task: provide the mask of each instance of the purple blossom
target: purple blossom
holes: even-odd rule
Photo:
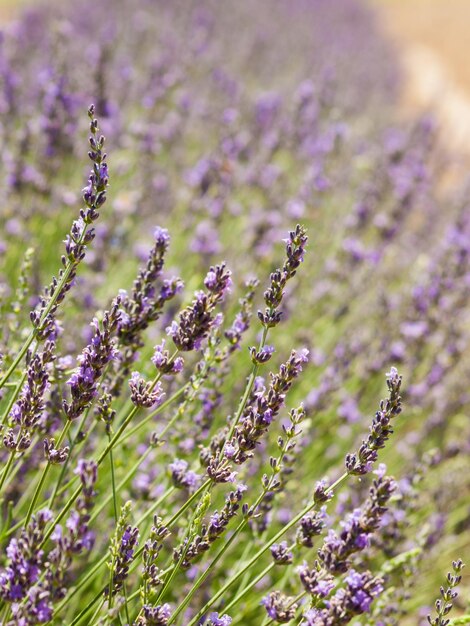
[[[209,614],[209,621],[207,622],[207,626],[230,626],[232,622],[232,618],[225,614],[219,616],[219,613],[215,612]]]

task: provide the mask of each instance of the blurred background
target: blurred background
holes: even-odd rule
[[[407,81],[404,96],[404,104],[411,109],[432,107],[445,132],[445,142],[467,154],[470,152],[470,66],[468,59],[470,44],[470,3],[466,0],[375,0],[373,3],[377,10],[386,31],[395,42],[400,53]]]
[[[466,0],[364,0],[375,9],[386,33],[394,42],[399,53],[406,80],[406,88],[402,94],[404,113],[432,107],[435,116],[445,129],[446,143],[465,155],[470,153],[470,66],[468,59],[470,44],[470,2]],[[11,20],[20,13],[22,7],[33,5],[38,0],[0,0],[0,22]]]

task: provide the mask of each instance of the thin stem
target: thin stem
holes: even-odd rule
[[[46,480],[49,471],[52,463],[48,460],[42,474],[38,484],[36,488],[32,499],[30,503],[24,523],[24,527],[26,527],[31,519],[33,513],[38,499]],[[67,420],[57,442],[57,448],[59,448],[66,435],[67,432],[70,426],[70,420]]]
[[[3,426],[5,425],[11,410],[26,379],[27,375],[27,370],[25,370],[21,378],[17,383],[13,383],[15,389],[10,398],[8,404],[2,417],[1,424]]]
[[[76,626],[85,616],[93,607],[98,601],[102,595],[103,591],[100,591],[93,599],[74,619],[69,626]],[[95,613],[92,619],[89,623],[93,623],[93,619],[96,617],[97,613]],[[105,601],[104,599],[98,610],[99,611],[102,607]]]
[[[109,441],[107,445],[96,461],[98,466],[101,465],[115,445],[129,424],[138,412],[141,407],[136,405],[133,408],[123,422],[113,437]],[[54,531],[55,526],[62,520],[71,508],[83,489],[81,484],[74,492],[51,525],[49,529],[45,534],[40,547],[42,547],[48,540]],[[160,379],[162,375],[158,374],[151,384],[150,390],[151,392]]]
[[[177,617],[184,609],[190,601],[194,594],[207,578],[210,573],[211,573],[212,569],[223,556],[235,540],[239,533],[246,524],[246,520],[243,520],[236,529],[230,538],[225,543],[223,547],[205,570],[199,577],[187,595],[177,608],[169,619],[168,624],[172,624]]]
[[[300,600],[305,596],[307,592],[303,591],[295,597],[292,601],[287,607],[287,608],[291,608],[292,607]],[[262,626],[269,626],[274,623],[275,623],[275,620],[271,618],[272,619],[268,619],[268,621],[264,622]],[[303,617],[301,617],[301,621],[298,623],[301,624],[303,620]]]
[[[177,392],[147,416],[133,428],[128,431],[125,436],[122,437],[120,441],[116,442],[112,447],[115,448],[124,443],[136,432],[149,421],[164,410],[184,392],[185,386]],[[74,477],[61,489],[60,493],[69,488],[72,484],[78,480],[78,478]],[[161,436],[173,425],[176,420],[174,417],[158,436]],[[83,421],[82,419],[77,435],[80,432]],[[72,446],[70,454],[76,444],[75,442]],[[110,501],[111,497],[107,497],[106,503]],[[52,508],[49,504],[47,508]],[[118,491],[120,490],[121,486],[119,486]]]
[[[142,456],[138,460],[125,476],[121,480],[116,487],[116,493],[120,493],[123,488],[136,472],[140,466],[145,460],[149,455],[153,448],[149,446]],[[90,519],[90,524],[96,519],[101,512],[109,503],[113,498],[113,493],[111,493],[101,502],[100,506],[94,509],[94,513]]]
[[[110,462],[112,482],[112,490],[113,502],[114,514],[116,525],[118,521],[118,512],[115,479],[114,466],[112,448],[110,451]],[[110,568],[109,577],[109,581],[108,604],[111,610],[113,603],[113,590],[114,570],[115,564],[114,559]],[[109,430],[108,433],[109,440],[111,440],[111,430]]]
[[[126,585],[125,581],[123,585],[123,590],[125,602],[125,609],[126,615],[127,623],[129,626],[131,622],[130,619],[128,604],[128,598],[126,586]],[[121,616],[120,620],[122,624]]]
[[[240,402],[236,415],[232,422],[226,441],[230,441],[233,435],[247,403],[255,381],[259,368],[259,364],[255,362],[247,383],[244,394]],[[264,327],[262,337],[257,351],[261,351],[265,344],[268,333],[268,327]],[[223,453],[223,448],[220,452]]]
[[[55,613],[56,615],[60,613],[62,609],[68,605],[70,601],[95,575],[108,558],[109,554],[105,554],[86,574],[85,576],[79,584],[71,590],[68,594],[56,608]]]
[[[248,523],[249,518],[245,517],[237,527],[231,536],[205,570],[192,586],[189,592],[177,608],[169,620],[170,625],[187,605],[199,587],[203,584],[210,572],[214,570],[215,566]],[[276,461],[275,468],[273,467],[271,476],[263,488],[260,494],[256,500],[252,508],[254,512],[272,488],[278,472],[274,469],[281,467],[292,440],[295,435],[293,434],[290,436],[286,436],[283,443],[280,453]]]
[[[109,555],[105,554],[100,560],[93,565],[91,570],[86,573],[83,579],[78,582],[77,584],[62,601],[58,606],[56,610],[56,613],[60,612],[70,601],[98,572],[106,562]],[[161,503],[176,489],[172,486],[154,503],[151,508],[136,521],[136,526],[140,526],[147,518],[151,516]],[[136,561],[144,549],[144,544],[140,549],[136,551],[134,562]],[[128,599],[132,600],[133,596]]]
[[[224,609],[227,612],[241,600],[249,591],[269,573],[275,566],[275,562],[271,560],[271,563],[259,574],[252,580],[250,581],[249,585],[245,586],[235,597]]]
[[[51,510],[54,503],[67,470],[74,449],[77,444],[77,440],[79,435],[83,428],[86,420],[89,414],[90,406],[85,412],[79,425],[74,437],[70,443],[70,448],[69,453],[66,460],[62,465],[60,474],[50,498],[47,506]]]
[[[48,304],[41,317],[39,324],[39,326],[44,322],[55,304],[57,299],[61,293],[63,288],[67,281],[73,268],[76,264],[76,262],[68,261],[66,268],[51,297]],[[36,333],[36,329],[33,329],[23,345],[17,356],[4,376],[0,381],[0,389],[5,385],[18,365],[22,360],[34,340]],[[89,226],[86,223],[77,243],[79,244],[83,243],[85,237]]]
[[[211,479],[208,479],[200,486],[184,504],[172,517],[165,525],[169,527],[173,525],[181,516],[191,505],[198,496],[208,487],[211,482]]]
[[[113,453],[110,449],[110,464],[112,483],[112,493],[114,513],[115,520],[117,523],[118,517],[117,494],[116,488],[115,477],[115,471],[113,457]],[[111,430],[109,433],[109,438],[111,438]]]
[[[33,330],[30,334],[26,340],[17,356],[7,371],[4,376],[0,381],[0,390],[4,386],[11,376],[25,355],[27,351],[31,345],[34,339],[35,331]]]
[[[16,455],[16,450],[12,450],[10,453],[8,460],[3,472],[2,476],[0,480],[0,493],[2,489],[6,479],[10,471]]]
[[[254,555],[243,568],[232,576],[213,597],[209,600],[188,625],[193,626],[220,597],[244,574],[246,570],[252,567],[274,543],[278,542],[280,538],[299,522],[300,520],[316,506],[315,502],[311,502],[286,525],[282,528],[261,548]],[[326,495],[332,492],[344,481],[349,475],[346,471],[342,476],[325,491]]]
[[[1,624],[7,624],[10,616],[11,610],[11,605],[9,604],[7,604],[5,608],[5,610],[3,618],[1,622]]]

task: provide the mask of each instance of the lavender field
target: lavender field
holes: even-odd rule
[[[302,626],[470,625],[470,577],[465,568],[470,546],[470,198],[465,175],[455,176],[453,158],[431,113],[404,115],[400,105],[404,81],[398,51],[382,30],[372,7],[362,0],[101,0],[66,0],[56,3],[36,3],[5,22],[0,37],[0,418],[2,422],[0,458],[0,625],[268,626],[275,623]]]

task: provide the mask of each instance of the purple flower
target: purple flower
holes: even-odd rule
[[[225,614],[219,616],[219,613],[215,612],[209,614],[209,621],[206,626],[230,626],[232,622],[232,618]]]
[[[159,406],[162,402],[165,396],[160,381],[152,383],[146,381],[140,376],[139,372],[133,372],[129,384],[131,392],[131,397],[132,401],[136,406],[148,408]]]

